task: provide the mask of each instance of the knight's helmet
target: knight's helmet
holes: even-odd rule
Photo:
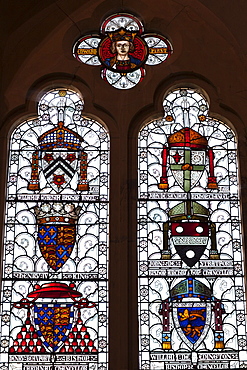
[[[63,184],[69,183],[78,170],[77,166],[79,161],[79,172],[77,190],[82,191],[88,190],[87,173],[87,154],[83,151],[82,146],[83,138],[77,133],[68,128],[64,127],[64,123],[60,121],[57,126],[41,135],[38,139],[39,148],[32,155],[32,166],[31,179],[28,185],[28,190],[39,190],[39,170],[41,167],[47,181],[49,182],[52,187],[57,186],[56,190],[58,191],[63,188]]]

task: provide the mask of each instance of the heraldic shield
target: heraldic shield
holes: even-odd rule
[[[41,170],[47,182],[48,186],[51,186],[55,191],[57,193],[61,192],[70,182],[78,172],[79,176],[77,190],[88,190],[87,175],[87,154],[83,151],[81,146],[83,139],[79,134],[65,127],[63,122],[59,122],[58,126],[46,132],[38,138],[39,145],[39,149],[34,152],[32,156],[32,170],[31,179],[28,186],[28,190],[39,190],[39,170]],[[77,170],[79,166],[79,172]]]
[[[208,244],[210,227],[208,219],[208,210],[199,203],[191,201],[187,201],[178,204],[170,210],[169,214],[171,222],[170,221],[171,239],[176,250],[176,251],[180,257],[188,266],[192,267],[198,262],[205,250]]]
[[[170,297],[163,301],[162,302],[158,313],[163,316],[163,324],[162,347],[165,350],[169,350],[172,348],[171,335],[170,312],[173,320],[173,327],[180,337],[183,342],[191,349],[195,349],[200,345],[207,335],[210,327],[212,328],[212,321],[214,318],[214,326],[215,348],[224,348],[224,344],[223,321],[222,316],[225,312],[224,307],[221,301],[213,296],[210,288],[197,279],[191,277],[179,282],[170,290]]]
[[[32,170],[31,179],[28,186],[28,190],[40,190],[40,178],[39,171],[41,171],[46,181],[45,187],[51,187],[56,193],[60,193],[67,187],[74,177],[78,179],[77,191],[83,191],[88,190],[87,175],[87,155],[82,149],[81,145],[83,138],[77,133],[67,128],[65,128],[63,122],[59,122],[58,126],[46,132],[38,138],[39,149],[34,152],[32,156]],[[49,266],[55,271],[59,270],[69,258],[73,250],[76,239],[76,228],[77,220],[79,215],[80,207],[76,207],[72,204],[62,204],[58,202],[53,202],[49,203],[43,203],[35,208],[38,226],[38,242],[41,253]]]
[[[211,291],[205,284],[193,278],[189,278],[177,284],[171,291],[171,300],[173,301],[172,308],[172,314],[174,323],[177,331],[184,343],[185,343],[191,348],[197,348],[206,336],[211,320]]]
[[[84,324],[81,318],[81,309],[89,309],[95,307],[95,303],[89,301],[85,298],[81,298],[82,294],[78,291],[74,289],[74,284],[68,285],[64,283],[46,283],[41,286],[36,285],[34,291],[29,293],[28,297],[32,299],[31,301],[25,298],[13,305],[17,308],[23,308],[28,309],[27,318],[24,324],[10,348],[10,353],[52,353],[56,352],[61,353],[97,353],[94,343],[87,328]],[[33,312],[31,315],[31,308]]]
[[[69,258],[73,250],[76,240],[76,222],[80,211],[80,207],[76,207],[72,204],[52,203],[49,204],[45,203],[39,207],[35,207],[35,209],[38,225],[38,242],[42,255],[50,267],[55,271],[59,270]]]
[[[63,225],[38,225],[38,242],[42,255],[48,264],[52,269],[56,271],[60,269],[68,259],[72,252],[75,242],[75,225],[69,225],[71,226]]]
[[[63,305],[61,304],[55,304],[54,306],[50,306],[47,304],[43,304],[41,305],[35,305],[34,310],[34,321],[37,329],[37,333],[42,340],[43,344],[46,346],[49,351],[55,351],[63,345],[66,340],[71,329],[74,316],[73,308],[72,304]]]
[[[176,132],[168,137],[168,144],[169,159],[170,169],[174,178],[179,185],[185,192],[189,192],[199,181],[205,169],[206,159],[207,142],[206,138],[201,135],[197,132],[188,127],[186,127]],[[167,152],[167,148],[164,148],[163,155],[163,159],[168,153],[164,153],[164,151]]]
[[[56,192],[62,190],[68,186],[68,184],[72,179],[78,166],[79,152],[65,151],[62,149],[57,148],[56,151],[41,152],[42,157],[41,158],[41,167],[44,175],[47,181]]]
[[[169,136],[167,140],[168,146],[164,145],[162,153],[162,177],[160,178],[159,189],[167,190],[169,187],[167,173],[167,166],[168,164],[173,177],[179,186],[186,192],[190,192],[192,188],[198,185],[199,181],[202,176],[206,166],[206,159],[208,156],[209,166],[209,174],[207,187],[210,189],[219,189],[214,174],[214,165],[213,161],[214,155],[212,150],[208,145],[207,139],[196,131],[188,127],[185,127]]]
[[[173,308],[173,313],[174,321],[176,324],[177,330],[179,334],[183,341],[191,347],[192,344],[196,348],[205,337],[207,333],[208,326],[211,320],[211,315],[210,304],[197,302],[192,302],[188,303],[184,302],[182,303],[174,303]]]

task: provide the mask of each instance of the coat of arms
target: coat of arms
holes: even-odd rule
[[[202,342],[205,338],[211,325],[213,318],[211,312],[213,311],[214,315],[215,329],[215,348],[224,348],[224,339],[222,315],[225,313],[223,305],[220,300],[216,299],[212,294],[210,288],[198,280],[191,277],[184,280],[174,286],[170,292],[170,297],[163,301],[160,307],[159,313],[163,316],[163,327],[162,346],[164,350],[168,350],[172,348],[171,339],[171,330],[170,319],[172,318],[174,327],[183,342],[191,349],[196,349]]]
[[[58,126],[46,132],[38,138],[39,145],[39,149],[34,152],[32,158],[32,174],[28,189],[34,191],[40,188],[39,172],[41,172],[45,178],[47,183],[57,194],[62,192],[75,176],[78,183],[77,190],[82,191],[88,190],[87,175],[87,155],[83,150],[81,145],[83,141],[82,137],[74,131],[64,127],[63,122],[59,122]],[[55,271],[59,270],[69,258],[72,252],[76,239],[76,225],[80,210],[80,207],[76,207],[71,203],[64,204],[57,202],[52,202],[48,203],[43,203],[35,207],[35,211],[38,224],[38,242],[42,255],[50,267]]]
[[[28,296],[31,300],[25,298],[14,304],[15,308],[27,308],[27,318],[23,327],[14,340],[12,345],[9,350],[10,354],[17,353],[78,353],[97,353],[97,350],[88,330],[82,320],[81,315],[81,310],[86,309],[94,308],[95,304],[82,297],[81,299],[82,294],[78,291],[74,289],[74,284],[68,285],[64,283],[46,283],[41,286],[37,285],[34,291],[29,293]]]
[[[169,211],[169,221],[164,226],[164,249],[162,255],[163,259],[170,259],[170,249],[169,244],[171,240],[180,258],[190,267],[194,266],[199,260],[203,254],[208,244],[211,239],[210,254],[210,258],[215,259],[219,258],[216,247],[215,230],[215,226],[210,220],[208,209],[201,204],[188,198],[186,201],[178,204]],[[169,188],[167,173],[168,162],[170,171],[176,182],[185,193],[190,194],[192,188],[196,186],[205,170],[206,160],[207,155],[209,158],[209,169],[210,175],[208,179],[208,188],[217,190],[218,186],[214,175],[213,154],[212,149],[208,148],[208,143],[205,137],[189,127],[177,131],[168,137],[168,147],[164,146],[162,154],[162,176],[158,188],[166,190]]]

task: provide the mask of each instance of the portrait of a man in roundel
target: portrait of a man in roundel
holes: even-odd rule
[[[102,62],[106,68],[112,69],[122,73],[129,72],[138,68],[145,62],[147,52],[145,42],[139,37],[138,37],[136,32],[130,32],[123,29],[119,30],[111,33],[109,33],[107,38],[102,41],[99,52]]]

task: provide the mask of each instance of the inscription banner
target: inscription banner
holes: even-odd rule
[[[139,315],[139,336],[140,370],[193,369],[227,369],[247,368],[246,315],[246,298],[244,294],[244,286],[245,278],[242,241],[240,202],[238,184],[237,144],[234,132],[223,122],[208,115],[209,105],[206,97],[198,90],[186,87],[170,90],[163,102],[165,116],[145,124],[139,132],[138,145],[138,244],[139,299],[138,303]]]
[[[2,285],[0,291],[0,310],[1,314],[0,332],[4,333],[0,341],[0,369],[21,370],[108,370],[108,284],[109,188],[109,134],[106,127],[97,121],[83,116],[84,103],[80,94],[69,89],[55,89],[43,93],[38,104],[37,118],[20,122],[11,134],[9,146],[9,168],[6,192],[6,206],[4,244],[2,274]]]
[[[25,365],[23,366],[23,370],[88,370],[88,364],[74,365],[66,364],[68,365],[62,365],[58,364],[54,365],[42,365],[34,364],[32,365]]]
[[[149,193],[140,193],[140,198],[143,199],[187,199],[187,193],[161,193],[151,192]],[[208,193],[192,193],[191,195],[191,199],[210,200],[229,200],[230,198],[230,194],[228,193],[220,194],[222,193],[212,193],[214,194]]]
[[[28,194],[18,194],[16,198],[20,201],[53,201],[51,200],[60,201],[98,201],[100,196],[91,194],[87,195],[69,195],[61,194],[57,195],[47,194],[32,195]]]
[[[229,267],[228,269],[215,269],[211,268],[207,270],[199,269],[190,269],[189,268],[188,273],[193,276],[234,276],[234,269]],[[183,276],[185,272],[184,271],[183,269],[177,269],[173,268],[165,271],[161,269],[151,269],[150,267],[149,272],[149,276]]]
[[[77,354],[69,355],[61,355],[57,354],[56,357],[57,362],[62,362],[60,363],[67,362],[80,362],[78,363],[85,362],[97,362],[99,356],[95,355],[75,355]],[[50,362],[51,360],[51,356],[53,355],[10,355],[9,358],[10,362],[38,362]]]
[[[18,272],[14,272],[13,274],[16,279],[25,279],[29,278],[40,279],[45,279],[49,278],[51,280],[55,280],[58,278],[69,280],[76,276],[78,279],[85,280],[94,279],[98,279],[98,274],[86,273],[77,273],[73,274],[69,273],[62,273],[51,276],[50,275],[49,273],[45,273],[27,272],[21,272],[23,273]]]

